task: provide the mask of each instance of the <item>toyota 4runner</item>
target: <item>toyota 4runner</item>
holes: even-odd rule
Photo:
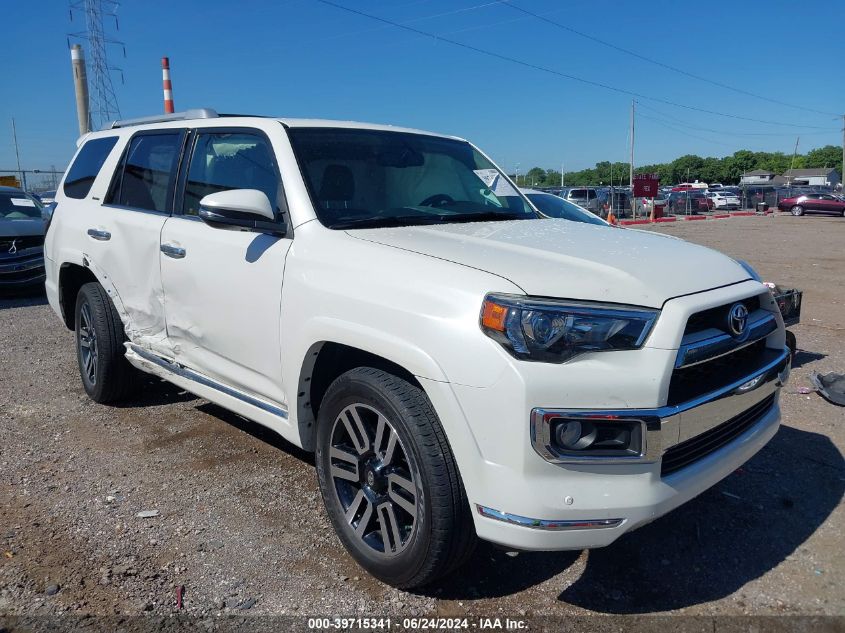
[[[338,537],[360,565],[385,582],[406,588],[429,583],[463,563],[477,537],[514,549],[551,550],[601,547],[691,499],[735,470],[771,439],[779,425],[778,393],[790,370],[782,319],[771,294],[748,265],[702,247],[654,234],[543,217],[483,153],[463,139],[392,127],[357,123],[218,115],[212,109],[119,122],[84,137],[58,191],[45,246],[48,299],[66,326],[74,331],[83,389],[97,402],[116,402],[137,386],[136,371],[150,373],[270,428],[297,446],[314,452],[321,494]]]

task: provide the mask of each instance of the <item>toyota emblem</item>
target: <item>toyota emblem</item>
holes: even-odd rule
[[[736,338],[741,338],[746,334],[746,330],[748,318],[748,310],[743,303],[736,303],[730,308],[728,319],[728,327],[731,334]]]

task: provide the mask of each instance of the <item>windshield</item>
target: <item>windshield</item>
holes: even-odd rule
[[[295,128],[287,130],[319,220],[327,227],[337,229],[480,221],[528,219],[537,218],[536,214],[496,167],[467,142],[419,134],[374,130],[331,128]]]
[[[592,213],[573,203],[554,195],[539,193],[529,193],[525,195],[544,215],[553,218],[559,218],[579,222],[603,226],[608,225]]]
[[[22,192],[0,192],[0,220],[40,219],[42,212],[40,203],[30,195]]]

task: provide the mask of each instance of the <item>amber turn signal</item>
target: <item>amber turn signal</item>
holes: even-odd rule
[[[486,328],[492,329],[497,331],[504,332],[506,328],[505,323],[508,311],[507,307],[485,299],[483,304],[482,317],[482,326]]]

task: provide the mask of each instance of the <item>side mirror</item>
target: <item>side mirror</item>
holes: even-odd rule
[[[284,226],[276,221],[274,210],[265,192],[253,189],[234,189],[207,195],[200,200],[199,218],[211,226],[217,228],[231,228],[250,231],[269,233],[284,234]]]

